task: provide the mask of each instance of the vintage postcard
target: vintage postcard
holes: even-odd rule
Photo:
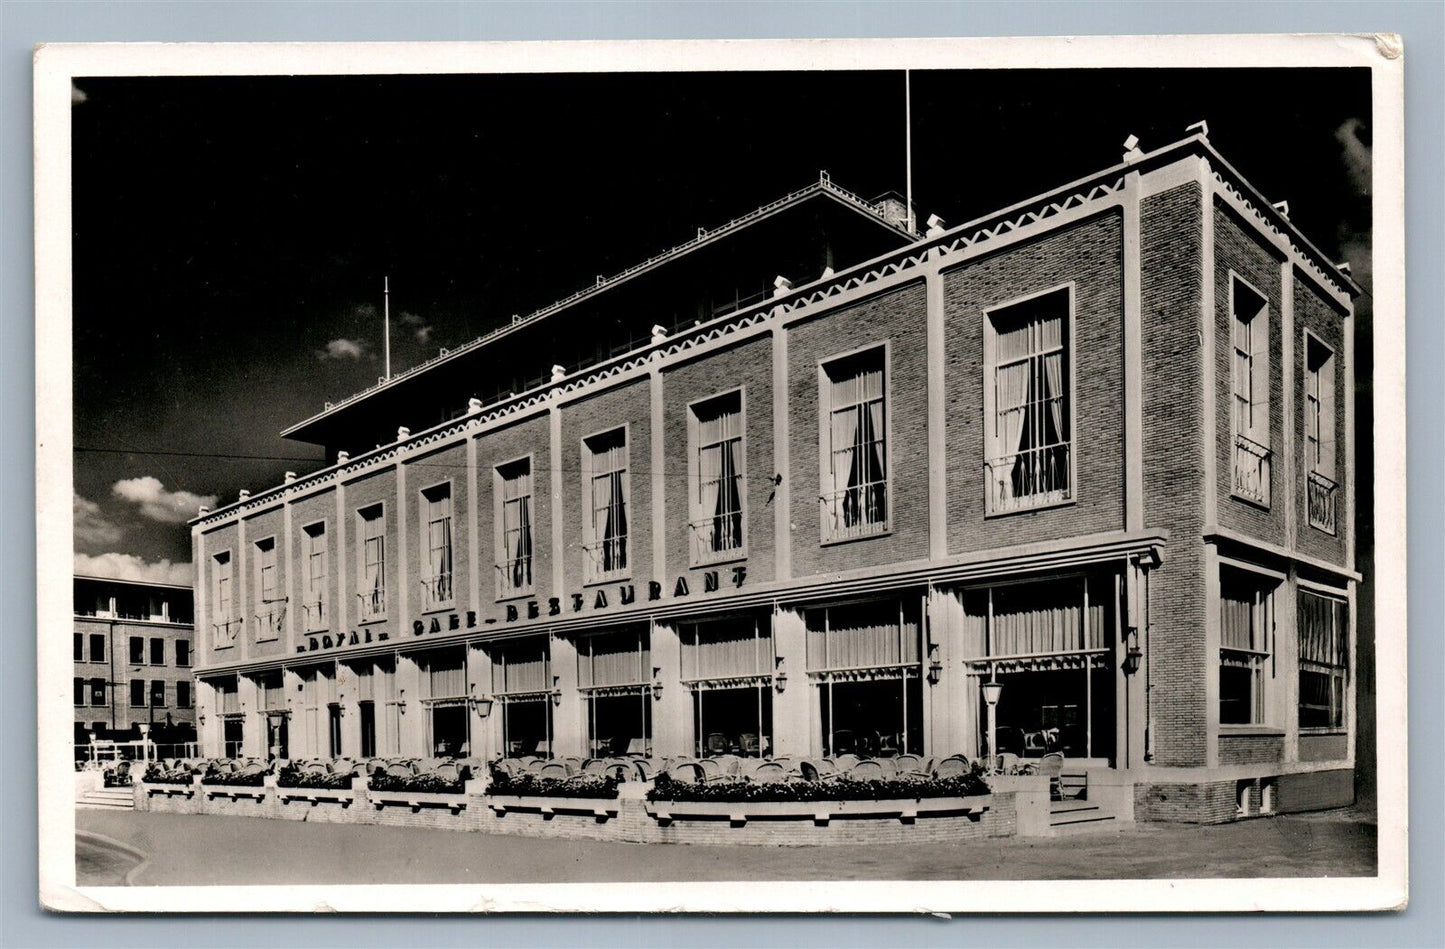
[[[1404,307],[1401,42],[1384,35],[699,42],[41,46],[35,61],[42,902],[63,911],[1085,911],[1394,909],[1406,901],[1404,439]]]

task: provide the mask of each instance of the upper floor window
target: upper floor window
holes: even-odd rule
[[[744,549],[744,474],[742,393],[731,392],[692,406],[689,426],[694,455],[692,481],[695,487],[692,498],[690,517],[693,563],[703,563],[733,555]]]
[[[1274,605],[1273,598],[1278,581],[1270,577],[1231,567],[1220,567],[1220,619],[1219,724],[1265,724],[1266,673],[1273,650]]]
[[[80,677],[73,678],[73,697],[75,706],[82,706],[86,705],[86,698],[87,692],[85,679]]]
[[[150,707],[161,708],[166,707],[167,702],[166,691],[166,684],[164,680],[152,680],[150,683]]]
[[[531,459],[529,456],[498,467],[494,479],[499,504],[498,561],[499,592],[504,596],[528,592],[533,588],[532,478]]]
[[[328,541],[324,521],[303,527],[303,554],[305,561],[303,608],[308,631],[326,629],[325,604],[325,590],[329,565]]]
[[[1346,685],[1348,675],[1346,604],[1344,600],[1301,590],[1298,598],[1299,672],[1298,722],[1300,728],[1343,728],[1345,719]]]
[[[435,608],[453,601],[452,499],[450,482],[423,489],[421,511],[425,557],[421,581],[423,588],[423,608]]]
[[[189,667],[191,664],[190,651],[190,641],[181,639],[175,642],[176,662],[177,666],[182,667]]]
[[[165,665],[165,642],[164,638],[154,637],[149,640],[150,665],[161,666]]]
[[[358,511],[359,533],[361,540],[359,553],[360,565],[357,593],[361,603],[361,616],[363,620],[376,618],[386,614],[385,553],[385,525],[383,504],[375,504]]]
[[[885,402],[885,347],[879,347],[833,360],[821,366],[822,438],[822,540],[826,542],[863,537],[888,530],[888,485],[887,416]]]
[[[1337,486],[1336,477],[1335,434],[1335,361],[1333,352],[1313,335],[1305,334],[1305,459],[1307,475],[1308,518],[1310,526],[1333,534],[1336,529]]]
[[[89,638],[89,660],[94,663],[104,662],[106,654],[106,636],[103,634],[91,634]]]
[[[75,662],[79,662],[84,661],[85,653],[85,639],[84,634],[79,633],[75,633],[73,639],[73,658]]]
[[[1232,351],[1232,492],[1239,497],[1267,506],[1270,502],[1270,373],[1269,316],[1267,299],[1237,277],[1230,277],[1230,296]]]
[[[585,475],[587,515],[584,521],[584,549],[586,553],[586,580],[592,582],[625,575],[629,564],[628,503],[630,488],[628,469],[627,430],[620,428],[584,439],[583,454]]]
[[[987,450],[985,464],[989,514],[998,514],[1071,500],[1073,483],[1070,327],[1072,315],[1072,287],[1064,287],[989,311],[985,325]]]
[[[280,591],[276,541],[274,537],[257,541],[255,545],[256,557],[256,611],[257,627],[256,634],[258,639],[268,639],[277,636],[284,621],[284,606],[285,598]]]
[[[213,595],[212,622],[216,647],[231,646],[239,629],[239,621],[234,615],[232,563],[230,551],[223,551],[213,556],[212,575],[212,591]]]
[[[144,637],[131,636],[128,641],[129,651],[129,663],[132,665],[144,665],[146,661],[145,650],[145,641]]]

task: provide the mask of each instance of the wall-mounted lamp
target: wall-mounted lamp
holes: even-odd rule
[[[1123,660],[1122,668],[1125,675],[1131,676],[1137,673],[1141,666],[1142,652],[1138,646],[1132,646],[1127,652]]]
[[[490,714],[495,700],[489,696],[472,696],[472,702],[474,707],[481,718],[487,718]]]
[[[785,657],[779,656],[775,661],[774,685],[777,692],[781,693],[785,690],[787,679],[787,674],[785,666]]]
[[[943,667],[941,662],[935,658],[930,663],[928,670],[928,680],[931,685],[937,685],[940,680]]]
[[[405,690],[401,688],[398,692],[398,697],[397,706],[400,714],[405,714],[406,709]]]
[[[660,677],[661,671],[661,667],[654,667],[651,687],[654,700],[660,700],[663,690],[663,683]]]
[[[198,725],[204,726],[206,722],[207,717],[205,713],[200,713],[198,716]],[[92,733],[92,741],[94,737]]]
[[[551,694],[553,705],[559,707],[562,702],[562,697],[560,687],[560,675],[555,675],[551,677],[553,680]]]

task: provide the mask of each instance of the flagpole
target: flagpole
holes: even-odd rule
[[[916,225],[912,194],[911,128],[911,70],[905,70],[905,137],[907,225],[910,233],[916,233]]]
[[[389,276],[384,276],[384,378],[389,379],[391,375],[390,368],[389,309]]]

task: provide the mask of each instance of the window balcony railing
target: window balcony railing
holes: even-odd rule
[[[225,620],[212,624],[215,646],[220,647],[226,647],[234,644],[244,621],[238,617]]]
[[[1243,435],[1236,435],[1233,456],[1232,492],[1237,496],[1262,505],[1270,504],[1271,452],[1269,448]]]
[[[626,576],[628,568],[628,536],[624,534],[614,536],[598,542],[583,545],[585,557],[586,580],[588,583]]]
[[[312,602],[302,604],[306,631],[318,631],[326,628],[326,621],[324,605],[320,599]]]
[[[454,594],[452,582],[452,574],[448,572],[428,578],[423,578],[418,581],[423,589],[422,602],[424,610],[451,604],[454,599]]]
[[[714,515],[690,522],[689,527],[692,540],[692,562],[701,564],[730,558],[737,555],[743,548],[742,512],[733,512],[721,515]]]
[[[518,557],[497,563],[499,589],[503,595],[520,594],[534,589],[532,556],[528,555]]]
[[[255,615],[258,638],[277,638],[283,630],[286,612],[286,606],[282,604]]]
[[[1309,525],[1332,534],[1336,532],[1337,482],[1317,472],[1310,472],[1307,479],[1308,505]]]
[[[823,538],[824,542],[849,540],[887,532],[888,527],[887,512],[887,481],[879,480],[831,492],[820,496],[822,510]]]
[[[361,618],[363,621],[382,617],[386,614],[387,606],[385,590],[378,590],[356,593],[360,603]]]
[[[988,514],[998,514],[1061,503],[1071,499],[1071,443],[1061,442],[996,457],[985,462],[985,476],[988,493]]]

